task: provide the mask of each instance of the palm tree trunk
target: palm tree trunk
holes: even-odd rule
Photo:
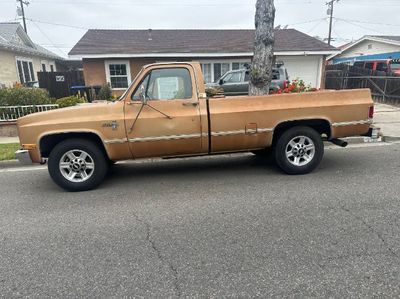
[[[255,23],[256,30],[255,31],[255,42],[254,55],[251,68],[251,77],[249,87],[249,95],[263,95],[268,94],[272,76],[272,68],[274,57],[273,53],[274,43],[274,25],[275,13],[274,0],[257,0],[256,8]]]

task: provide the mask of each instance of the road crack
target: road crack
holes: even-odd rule
[[[386,240],[381,233],[376,230],[373,226],[368,223],[361,217],[356,215],[357,214],[352,213],[352,211],[344,206],[345,205],[341,205],[341,209],[346,212],[359,221],[371,232],[377,236],[384,245],[390,254],[394,257],[398,259],[400,258],[396,253],[390,246],[387,242]]]
[[[174,291],[178,298],[180,298],[182,294],[180,289],[179,282],[179,276],[177,268],[162,254],[161,249],[157,247],[155,241],[152,237],[151,230],[151,225],[147,222],[140,218],[137,214],[133,213],[134,216],[137,220],[139,222],[145,227],[146,231],[146,241],[148,242],[155,253],[157,257],[161,262],[162,264],[167,265],[172,275],[173,279],[173,285]]]

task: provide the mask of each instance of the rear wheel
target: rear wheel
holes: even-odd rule
[[[283,133],[278,140],[275,147],[275,158],[278,165],[284,172],[294,175],[301,174],[307,174],[314,170],[321,162],[324,152],[324,146],[320,134],[313,129],[308,127],[294,127]]]
[[[103,180],[107,173],[109,165],[106,157],[98,145],[91,141],[80,139],[68,139],[57,144],[51,152],[48,161],[48,167],[49,173],[54,182],[62,188],[68,191],[86,191],[96,188]]]

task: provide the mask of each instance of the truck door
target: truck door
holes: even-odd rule
[[[125,119],[128,140],[134,158],[153,157],[160,157],[199,154],[203,152],[202,145],[201,120],[195,79],[191,67],[186,65],[181,67],[173,66],[154,67],[149,69],[126,102]]]

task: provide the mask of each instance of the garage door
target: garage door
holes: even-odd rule
[[[305,80],[306,84],[311,84],[312,87],[320,88],[321,80],[321,67],[320,63],[322,58],[319,56],[279,56],[275,59],[278,61],[283,61],[287,69],[290,80],[299,79]]]

